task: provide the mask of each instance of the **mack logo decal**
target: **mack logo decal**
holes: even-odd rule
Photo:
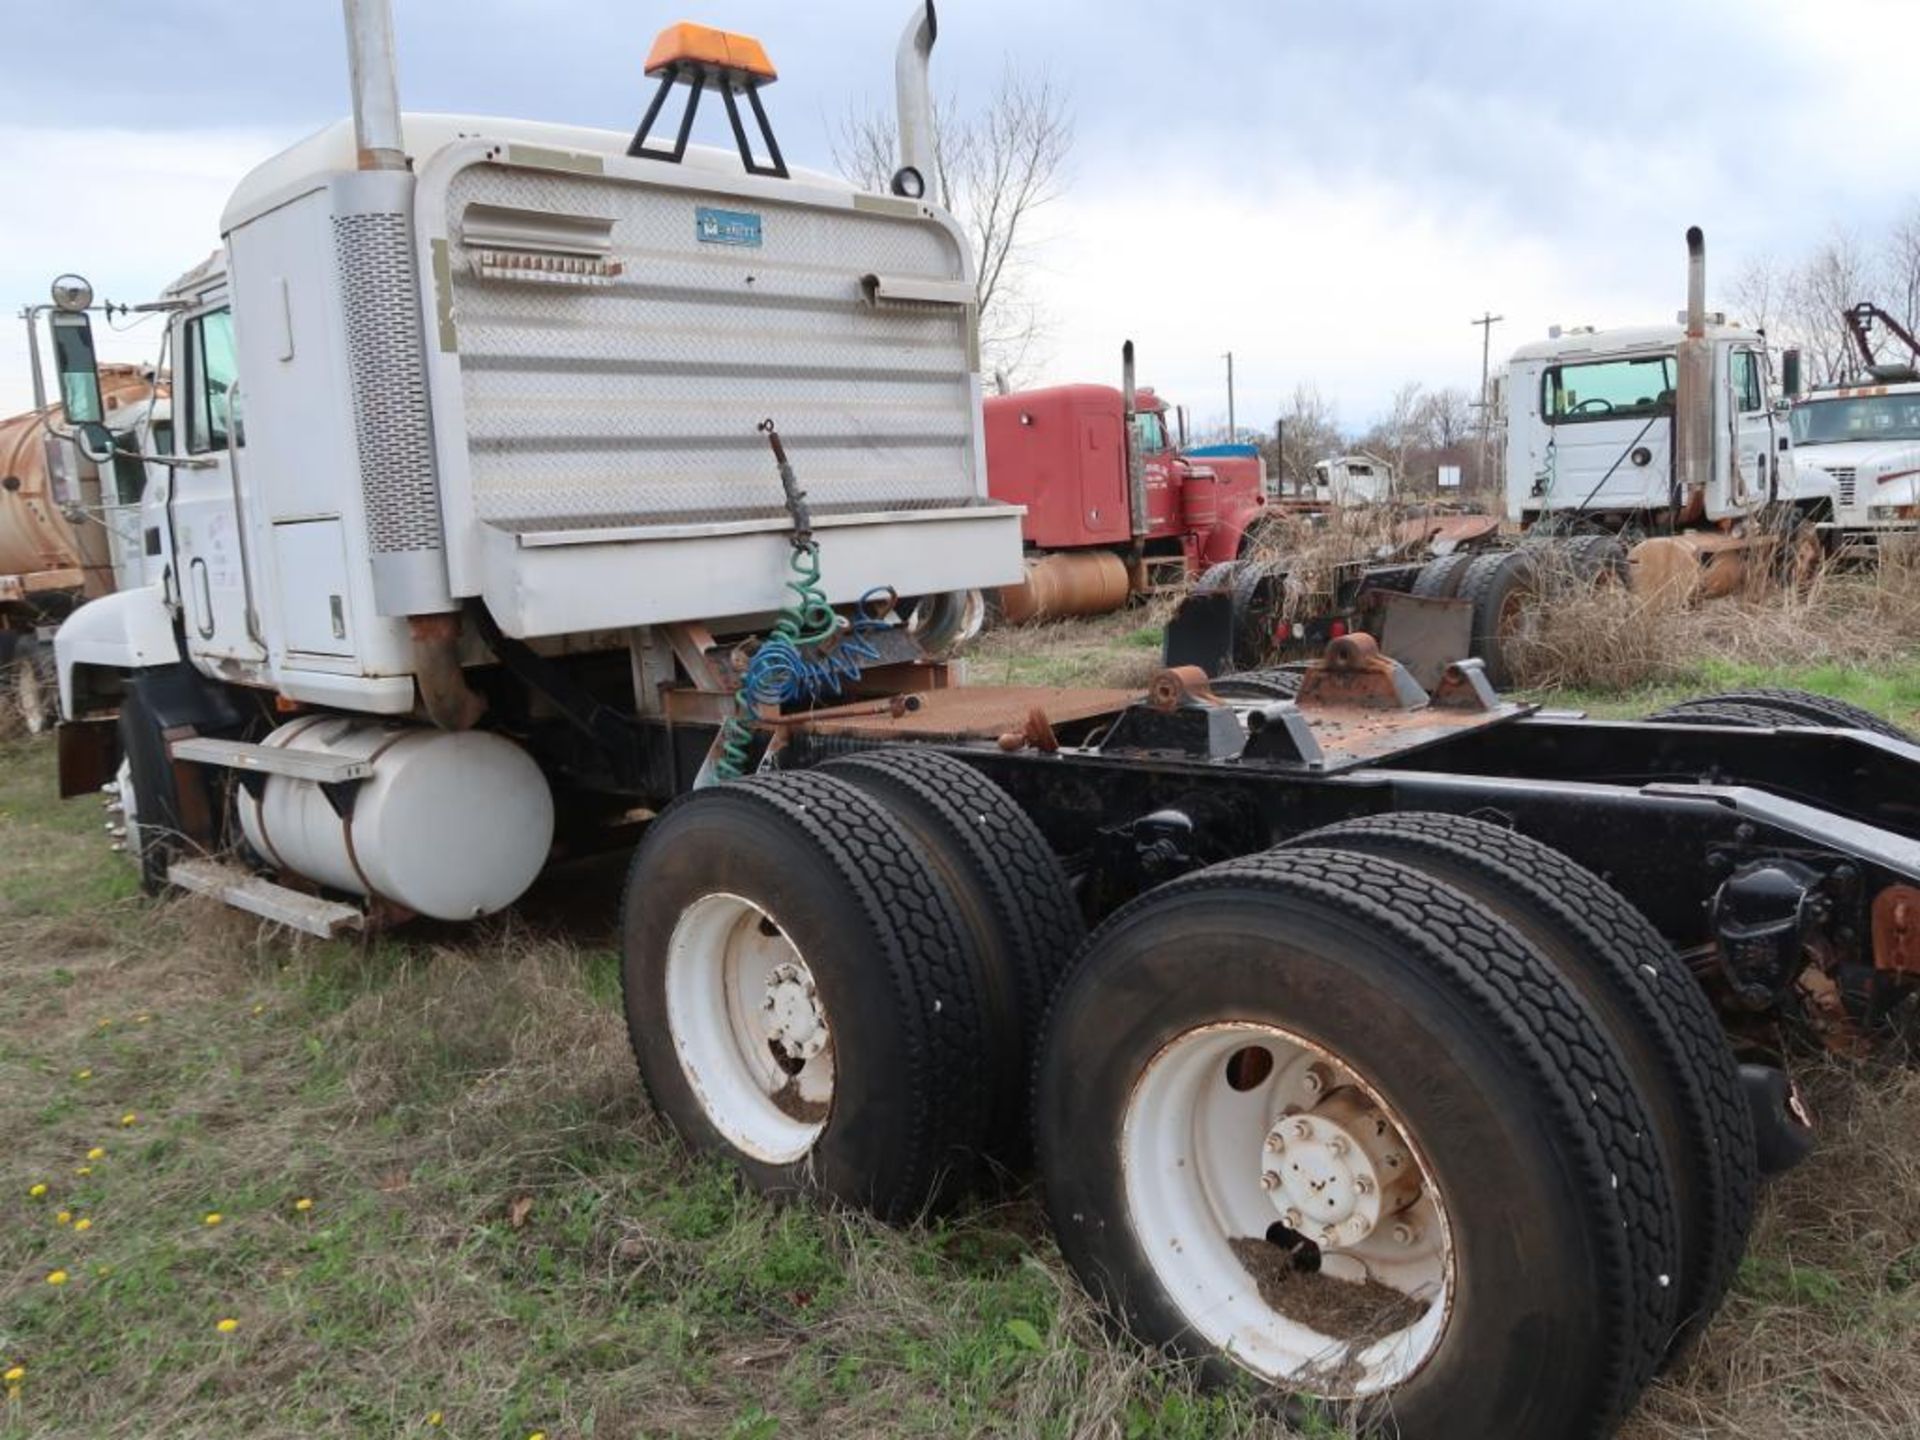
[[[758,214],[706,207],[702,206],[696,209],[696,238],[701,243],[757,248],[762,245],[762,220]]]

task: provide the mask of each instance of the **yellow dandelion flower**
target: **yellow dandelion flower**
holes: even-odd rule
[[[294,1204],[295,1211],[304,1212],[310,1211],[313,1207],[313,1200],[304,1196],[296,1200]]]
[[[252,1007],[252,1015],[258,1016],[264,1013],[266,1007],[263,1002]]]
[[[56,1223],[60,1225],[64,1226],[70,1223],[72,1219],[71,1212],[63,1209],[56,1213]]]
[[[442,1411],[436,1410],[431,1412],[426,1418],[426,1425],[433,1427],[438,1427],[442,1425],[443,1421]]]
[[[546,1440],[546,1436],[544,1431],[535,1431],[529,1435],[528,1440]]]
[[[92,1226],[92,1222],[90,1218],[83,1218],[74,1222],[73,1227],[76,1233],[88,1231]]]
[[[42,1198],[47,1194],[48,1188],[46,1184],[42,1182],[31,1186],[28,1193],[31,1198]]]
[[[239,1323],[237,1319],[229,1317],[217,1320],[216,1329],[223,1334],[231,1334],[238,1329]]]
[[[86,1153],[86,1158],[90,1161],[96,1161],[105,1158],[107,1153],[104,1147],[96,1146],[89,1149]]]
[[[136,1112],[126,1112],[120,1119],[121,1126],[125,1127],[129,1127],[135,1124],[138,1118]]]
[[[204,1224],[210,1227],[217,1226],[222,1223],[224,1216],[219,1212],[208,1212],[204,1218]]]
[[[93,1072],[90,1068],[84,1068],[76,1072],[75,1077],[78,1080],[84,1081],[92,1078]]]
[[[70,1277],[67,1271],[63,1269],[56,1269],[47,1274],[46,1281],[49,1285],[58,1287],[65,1285]]]
[[[84,1177],[89,1176],[92,1172],[91,1166],[83,1165],[76,1168],[74,1172],[76,1176]]]
[[[25,1378],[26,1372],[24,1366],[14,1365],[4,1372],[0,1377],[9,1385],[16,1385]]]

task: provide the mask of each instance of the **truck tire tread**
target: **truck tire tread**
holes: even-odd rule
[[[884,965],[896,1021],[905,1037],[906,1072],[898,1078],[909,1096],[913,1119],[901,1179],[888,1194],[839,1196],[888,1218],[902,1218],[951,1201],[968,1189],[987,1134],[992,1082],[983,1063],[986,1017],[954,900],[932,870],[919,858],[904,827],[865,791],[832,776],[803,772],[751,778],[693,792],[670,805],[651,825],[635,856],[623,897],[620,924],[625,945],[642,925],[669,932],[647,913],[646,875],[656,853],[673,843],[676,818],[699,806],[738,805],[769,812],[809,850],[825,857],[839,884],[857,904]],[[649,1015],[635,992],[631,955],[622,957],[629,1038],[651,1099],[660,1104],[647,1064],[643,1031],[649,1023],[665,1031],[665,1018]]]
[[[1673,1330],[1678,1214],[1662,1160],[1651,1140],[1648,1117],[1615,1046],[1597,1024],[1585,1003],[1536,950],[1485,906],[1409,867],[1330,849],[1277,849],[1211,866],[1151,891],[1113,914],[1088,940],[1081,959],[1096,956],[1104,939],[1142,910],[1178,895],[1251,885],[1303,892],[1369,926],[1384,927],[1404,948],[1409,962],[1430,971],[1504,1039],[1532,1076],[1539,1101],[1575,1154],[1593,1232],[1605,1255],[1610,1339],[1599,1383],[1603,1396],[1587,1433],[1607,1435],[1655,1372]],[[1043,1099],[1044,1055],[1036,1074],[1036,1112]],[[1056,1021],[1074,984],[1071,979],[1055,1000]],[[1057,1040],[1050,1023],[1048,1047]]]
[[[1421,868],[1423,859],[1438,863],[1436,878],[1459,886],[1461,871],[1476,871],[1480,881],[1468,891],[1498,913],[1507,913],[1509,896],[1579,942],[1591,980],[1599,984],[1659,1070],[1647,1083],[1671,1086],[1681,1132],[1669,1160],[1684,1208],[1684,1273],[1678,1286],[1679,1331],[1671,1353],[1679,1354],[1722,1303],[1741,1260],[1752,1224],[1758,1182],[1756,1144],[1749,1104],[1740,1083],[1738,1066],[1711,1001],[1669,943],[1642,913],[1602,878],[1550,846],[1485,820],[1447,814],[1407,812],[1346,821],[1300,836],[1291,845],[1361,850]]]

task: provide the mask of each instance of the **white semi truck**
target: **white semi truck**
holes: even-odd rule
[[[1160,674],[1148,693],[1052,686],[962,686],[917,640],[942,597],[1019,581],[1022,515],[985,487],[974,275],[961,227],[924,198],[932,154],[932,5],[916,7],[896,56],[903,160],[887,195],[788,167],[761,100],[775,70],[757,42],[695,25],[663,31],[646,68],[659,83],[633,135],[511,120],[401,114],[385,5],[348,0],[354,123],[309,138],[242,181],[216,253],[162,299],[174,355],[171,443],[140,498],[149,582],[82,606],[57,638],[62,790],[102,789],[150,886],[204,891],[315,935],[511,905],[553,857],[640,838],[623,891],[623,1004],[639,1070],[657,1112],[689,1142],[769,1191],[804,1191],[911,1217],[962,1194],[993,1165],[1033,1155],[1064,1256],[1129,1330],[1361,1424],[1386,1418],[1406,1438],[1605,1434],[1629,1408],[1675,1339],[1705,1324],[1738,1268],[1760,1165],[1784,1166],[1809,1142],[1766,1036],[1816,1022],[1829,1043],[1866,1041],[1920,988],[1920,849],[1902,799],[1920,780],[1920,747],[1811,697],[1773,695],[1764,728],[1591,722],[1501,701],[1470,661],[1437,675],[1431,695],[1362,636],[1345,636],[1303,674],[1243,676],[1217,693],[1190,671]],[[63,310],[62,393],[84,392],[92,374],[85,308]],[[689,144],[696,103],[711,94],[731,124],[730,151]],[[1704,464],[1684,469],[1672,508],[1722,505]],[[121,447],[99,422],[78,420],[72,440],[104,462]],[[1731,1050],[1713,996],[1741,1015],[1751,1064]],[[892,589],[930,598],[917,631],[891,608]]]
[[[1920,532],[1920,372],[1920,342],[1895,318],[1871,302],[1860,302],[1843,313],[1860,356],[1861,368],[1855,376],[1839,384],[1817,386],[1796,401],[1790,418],[1796,461],[1803,475],[1826,482],[1831,506],[1821,521],[1840,545],[1871,550],[1888,537]],[[1877,322],[1907,348],[1911,359],[1903,363],[1881,363],[1875,351],[1871,329]]]
[[[1605,573],[1676,603],[1732,593],[1754,565],[1775,565],[1785,574],[1817,564],[1821,544],[1816,525],[1832,504],[1825,475],[1804,475],[1795,467],[1787,398],[1773,393],[1765,336],[1705,309],[1705,243],[1699,228],[1688,229],[1687,305],[1672,325],[1560,331],[1514,352],[1503,377],[1506,517],[1528,537],[1517,549],[1444,555],[1423,568],[1411,589],[1420,599],[1469,601],[1469,653],[1484,660],[1496,686],[1512,682],[1512,649],[1540,596]]]
[[[1820,494],[1801,494],[1787,421],[1788,401],[1772,389],[1765,336],[1705,311],[1705,241],[1697,228],[1688,231],[1688,305],[1675,325],[1565,332],[1517,350],[1508,365],[1507,507],[1510,518],[1528,529],[1587,528],[1656,539],[1655,549],[1636,548],[1634,564],[1652,563],[1676,553],[1731,572],[1736,566],[1713,557],[1742,554],[1747,534],[1778,520],[1778,513],[1812,509]]]

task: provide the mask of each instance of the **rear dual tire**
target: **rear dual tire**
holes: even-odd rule
[[[987,1006],[952,895],[912,851],[912,838],[879,804],[840,780],[805,774],[742,781],[697,792],[672,806],[652,824],[632,864],[622,916],[623,986],[630,1041],[653,1106],[696,1152],[731,1160],[760,1191],[818,1193],[895,1219],[950,1200],[970,1184],[993,1104],[993,1079],[985,1070]]]
[[[1671,946],[1641,913],[1599,877],[1547,845],[1485,821],[1455,815],[1403,813],[1346,822],[1301,836],[1295,845],[1332,847],[1407,864],[1477,900],[1521,932],[1593,1009],[1645,1100],[1679,1204],[1682,1256],[1676,1284],[1680,1325],[1673,1350],[1683,1349],[1722,1302],[1744,1252],[1752,1222],[1757,1183],[1756,1141],[1738,1067],[1711,1002]]]
[[[1397,862],[1304,848],[1224,863],[1167,885],[1125,908],[1095,935],[1056,1004],[1038,1074],[1034,1111],[1049,1212],[1067,1260],[1133,1333],[1225,1376],[1238,1373],[1403,1437],[1557,1437],[1602,1433],[1634,1400],[1672,1334],[1679,1249],[1676,1206],[1643,1102],[1623,1059],[1577,991],[1510,925],[1469,897]],[[1382,1195],[1386,1171],[1354,1114],[1378,1114],[1420,1170],[1419,1199],[1320,1249],[1321,1266],[1353,1275],[1356,1261],[1413,1289],[1396,1297],[1354,1284],[1317,1299],[1280,1289],[1300,1248],[1294,1179],[1268,1180],[1264,1136],[1306,1119],[1345,1129],[1344,1171],[1324,1135],[1311,1141],[1305,1197],[1323,1177],[1340,1199],[1330,1219],[1348,1225],[1354,1195]],[[1393,1258],[1444,1236],[1438,1271],[1395,1271]],[[1316,1062],[1327,1067],[1318,1100],[1301,1107],[1297,1075]],[[1353,1328],[1355,1295],[1375,1306]]]
[[[694,1150],[733,1162],[755,1188],[774,1193],[807,1191],[898,1220],[946,1205],[975,1187],[991,1164],[1022,1159],[1027,1135],[1023,1114],[1030,1045],[1048,994],[1084,932],[1063,872],[1030,819],[992,784],[955,758],[903,749],[850,758],[816,771],[755,778],[700,791],[672,805],[649,829],[630,870],[622,919],[623,989],[630,1040],[654,1107]]]

